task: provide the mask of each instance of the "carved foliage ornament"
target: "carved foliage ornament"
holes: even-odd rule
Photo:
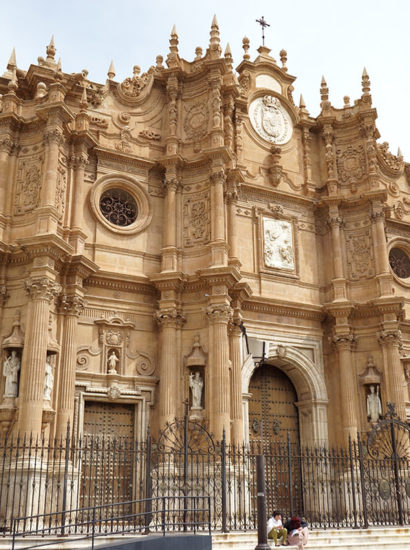
[[[204,191],[194,195],[185,197],[183,210],[184,214],[184,246],[189,247],[201,244],[205,244],[209,242],[210,238],[210,204],[209,191]]]
[[[266,266],[278,269],[295,270],[295,265],[293,242],[293,227],[291,222],[283,220],[277,220],[270,218],[263,218],[264,248],[264,262]]]
[[[337,157],[337,165],[339,178],[342,182],[347,183],[351,182],[353,180],[358,181],[365,175],[366,169],[366,162],[364,148],[362,144],[355,148],[350,145],[344,150],[339,149],[336,151]]]
[[[351,279],[356,280],[363,278],[374,277],[374,267],[373,250],[370,229],[358,234],[351,234],[346,236],[347,254],[348,258],[349,274]]]
[[[25,281],[25,288],[32,298],[33,299],[42,299],[50,301],[61,292],[62,288],[61,285],[45,277],[37,279],[29,279]]]
[[[16,192],[14,204],[15,206],[15,214],[24,214],[30,212],[39,206],[41,189],[41,167],[43,159],[43,156],[37,157],[21,159],[18,164]]]
[[[288,113],[281,103],[279,99],[273,96],[266,95],[256,99],[250,104],[249,111],[249,116],[253,127],[260,137],[271,143],[280,144],[284,144],[288,142],[292,135],[293,127],[291,119]]]
[[[150,81],[152,77],[152,73],[154,72],[154,67],[152,67],[145,73],[139,76],[140,69],[138,66],[134,66],[133,77],[127,78],[123,81],[119,87],[120,93],[125,96],[132,99],[138,98],[141,93]]]
[[[208,109],[207,104],[204,102],[200,103],[196,103],[189,108],[185,118],[184,125],[184,129],[188,138],[195,139],[199,139],[206,135],[207,131]]]

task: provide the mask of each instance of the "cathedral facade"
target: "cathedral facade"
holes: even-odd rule
[[[294,77],[288,73],[286,51],[281,50],[278,63],[265,45],[258,48],[256,59],[251,59],[249,39],[243,38],[243,58],[235,70],[229,46],[222,52],[217,21],[213,19],[208,49],[197,48],[192,62],[179,58],[177,30],[171,32],[169,53],[142,75],[136,65],[131,77],[117,83],[112,63],[105,84],[90,82],[87,71],[66,75],[57,60],[53,39],[42,57],[26,71],[17,67],[14,52],[0,81],[0,339],[3,373],[0,386],[0,420],[2,436],[15,433],[64,437],[69,422],[73,434],[102,434],[144,438],[149,426],[154,434],[184,414],[207,425],[215,438],[238,443],[261,438],[284,440],[288,431],[296,443],[344,445],[359,432],[368,432],[393,402],[401,420],[409,416],[410,338],[410,166],[380,141],[367,72],[363,72],[361,98],[335,109],[324,78],[320,86],[321,112],[317,118],[310,116],[302,97],[298,106],[292,97]]]

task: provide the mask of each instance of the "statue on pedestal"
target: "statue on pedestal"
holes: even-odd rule
[[[3,374],[6,379],[5,382],[5,386],[4,397],[17,397],[18,393],[18,373],[20,369],[21,364],[20,359],[17,355],[17,351],[13,350],[10,355],[6,357],[3,366]]]
[[[51,395],[53,387],[54,382],[53,367],[51,366],[49,356],[47,356],[46,363],[45,371],[44,390],[43,396],[44,400],[52,401],[51,400]]]
[[[201,376],[199,370],[195,374],[191,372],[189,378],[189,385],[191,389],[192,399],[192,404],[191,409],[202,409],[201,402],[202,393],[203,385],[203,380]]]
[[[119,359],[116,354],[115,351],[112,351],[108,358],[108,373],[111,374],[117,374],[116,366],[119,361]]]
[[[375,386],[370,384],[370,392],[367,397],[367,415],[370,419],[370,423],[377,423],[382,413],[381,401],[379,395],[379,385],[376,386],[376,394],[375,391]]]

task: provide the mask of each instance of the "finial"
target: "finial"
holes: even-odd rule
[[[113,60],[111,60],[107,74],[109,80],[110,80],[114,79],[115,75],[115,70]]]
[[[264,47],[265,43],[265,37],[264,30],[265,32],[265,27],[270,27],[270,26],[264,18],[264,16],[263,16],[259,19],[255,21],[260,24],[262,29],[262,44]]]
[[[397,153],[397,157],[402,158],[403,158],[403,155],[400,147],[398,147]]]
[[[303,118],[303,116],[307,116],[309,113],[307,109],[306,110],[306,105],[302,94],[300,94],[300,99],[299,106],[300,114]]]
[[[287,59],[287,51],[284,49],[283,48],[280,52],[280,58],[282,65],[282,67],[284,71],[287,71],[287,65],[286,67]]]
[[[57,71],[60,72],[62,71],[61,57],[59,57],[57,64]]]
[[[344,108],[349,108],[350,106],[350,97],[346,95],[346,96],[343,97],[344,104]]]
[[[46,61],[49,62],[54,62],[54,58],[56,51],[56,49],[54,43],[54,35],[52,35],[49,45],[46,48],[46,52],[47,56]]]
[[[82,111],[86,110],[88,106],[87,93],[85,85],[83,88],[82,96],[80,102],[80,107]]]
[[[163,69],[163,56],[161,55],[157,55],[156,58],[156,68],[159,69]]]
[[[201,60],[203,52],[202,48],[198,46],[198,47],[195,48],[195,61]]]
[[[245,36],[242,41],[242,45],[244,52],[243,59],[245,60],[249,60],[250,58],[250,54],[249,56],[248,51],[250,46],[250,42],[249,38]]]
[[[326,80],[325,79],[323,75],[322,77],[320,90],[321,102],[328,101],[329,94],[329,90],[327,86]]]
[[[178,36],[175,24],[174,24],[171,31],[171,37],[175,36],[176,37],[178,38]]]
[[[13,69],[11,79],[8,84],[8,90],[9,88],[10,92],[14,92],[16,91],[18,87],[18,83],[16,73],[16,69]]]
[[[370,95],[370,80],[367,72],[365,67],[364,67],[362,75],[362,91],[363,95],[367,96]]]
[[[17,68],[16,59],[16,55],[15,48],[13,48],[13,49],[8,62],[7,67],[8,70],[16,69]]]
[[[211,57],[216,58],[220,57],[221,51],[219,34],[219,27],[217,22],[216,15],[214,15],[211,26],[210,37],[209,48]]]
[[[224,55],[225,59],[230,66],[233,62],[232,54],[231,49],[229,44],[228,42],[224,53]]]

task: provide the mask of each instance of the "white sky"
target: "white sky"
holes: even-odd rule
[[[207,48],[212,17],[216,13],[220,29],[222,47],[230,43],[236,67],[244,55],[241,47],[243,35],[251,39],[251,59],[257,56],[256,48],[261,44],[261,31],[255,20],[263,15],[271,26],[266,31],[266,45],[272,49],[271,55],[279,61],[279,50],[287,49],[289,73],[296,76],[294,98],[297,103],[302,92],[310,115],[317,116],[319,112],[321,74],[325,75],[333,106],[342,107],[344,94],[350,96],[352,102],[361,95],[361,76],[364,65],[370,77],[373,101],[379,116],[377,123],[383,141],[388,141],[394,154],[400,145],[406,161],[410,163],[410,30],[410,2],[406,0],[303,0],[271,1],[251,0],[211,0],[199,2],[192,0],[13,0],[0,0],[0,74],[4,71],[13,45],[16,49],[18,67],[25,70],[41,56],[45,56],[45,47],[54,33],[58,59],[61,55],[63,71],[71,73],[86,68],[92,81],[104,83],[111,58],[114,62],[118,82],[132,75],[132,66],[137,63],[144,72],[154,63],[156,55],[167,55],[170,30],[175,22],[179,38],[179,52],[182,57],[192,61],[196,45]]]

